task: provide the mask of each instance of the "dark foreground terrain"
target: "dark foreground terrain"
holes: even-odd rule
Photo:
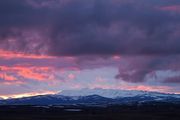
[[[59,106],[61,105],[55,106],[36,106],[20,105],[22,106],[10,105],[0,106],[0,120],[180,120],[180,105],[176,104],[155,104],[151,103],[153,104],[143,105],[113,105],[103,106],[105,105],[99,106],[93,105],[89,106],[77,105],[65,105]]]

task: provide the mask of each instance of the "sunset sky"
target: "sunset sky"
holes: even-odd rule
[[[65,89],[96,88],[139,90],[155,91],[171,93],[180,93],[180,0],[0,0],[0,97],[6,98],[9,97],[17,97],[34,95],[55,93]]]

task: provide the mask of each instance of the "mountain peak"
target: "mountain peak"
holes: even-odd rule
[[[161,93],[155,92],[142,91],[130,90],[107,89],[96,88],[94,89],[82,88],[84,89],[68,90],[64,90],[58,94],[52,95],[36,96],[32,97],[15,99],[3,100],[0,101],[0,104],[19,104],[42,105],[50,105],[55,104],[53,105],[60,104],[107,104],[111,103],[122,104],[127,104],[137,102],[141,103],[143,102],[158,101],[176,103],[180,103],[180,95],[170,94]]]
[[[141,91],[131,90],[127,90],[111,89],[107,89],[97,88],[91,89],[87,88],[83,88],[83,89],[66,90],[61,91],[59,94],[59,95],[70,96],[82,96],[97,95],[104,97],[110,98],[125,97],[131,97],[139,95],[143,95],[149,93],[153,93],[151,92]]]

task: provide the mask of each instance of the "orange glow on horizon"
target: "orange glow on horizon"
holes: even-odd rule
[[[15,98],[29,97],[41,95],[55,94],[58,92],[50,91],[44,91],[46,92],[42,92],[34,93],[35,92],[29,93],[18,94],[10,95],[0,95],[0,97],[4,99]]]
[[[51,95],[59,93],[62,91],[54,92],[56,91],[43,91],[45,92],[41,92],[35,93],[36,92],[28,93],[19,94],[7,95],[0,95],[0,98],[6,99],[13,98],[18,98],[29,97],[41,95],[48,95],[53,94]],[[121,90],[139,90],[153,92],[160,92],[165,93],[176,94],[180,94],[180,92],[176,92],[172,93],[174,92],[157,91],[157,88],[156,90],[154,89],[149,90],[151,89],[149,89],[150,87],[147,89],[140,89],[145,87],[140,86],[142,87],[137,86],[137,89],[136,88],[126,89],[122,89],[122,88],[118,90]],[[109,89],[119,89],[117,88],[111,88],[107,87],[107,86],[103,88],[99,86],[100,87],[96,87],[96,88]],[[78,85],[78,87],[73,87],[73,89],[81,89],[82,87]],[[94,87],[93,87],[90,89],[94,89]]]

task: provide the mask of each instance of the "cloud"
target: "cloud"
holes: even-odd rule
[[[180,5],[168,5],[170,6],[166,6],[160,7],[160,10],[174,12],[178,12],[176,13],[180,12]]]
[[[171,72],[160,81],[159,76],[157,71],[180,71],[180,22],[179,8],[180,4],[179,0],[130,0],[12,0],[0,0],[0,66],[2,70],[0,72],[0,81],[5,87],[1,86],[0,89],[7,93],[10,91],[17,93],[22,93],[21,89],[25,92],[31,92],[34,90],[44,88],[45,90],[56,89],[60,89],[61,84],[65,84],[64,88],[73,87],[80,88],[82,84],[87,85],[88,84],[86,79],[90,79],[94,70],[109,67],[104,73],[109,72],[108,70],[112,67],[119,70],[119,73],[113,72],[108,84],[98,85],[95,80],[94,86],[100,86],[108,88],[114,85],[113,81],[126,83],[129,85],[133,84],[133,89],[156,89],[161,86],[164,90],[168,87],[174,87],[174,91],[179,91],[178,87],[173,86],[179,82],[179,75],[173,76]],[[160,86],[152,86],[147,85],[150,80]],[[88,76],[83,77],[81,72],[89,70]],[[74,71],[80,71],[80,74],[73,74]],[[55,78],[58,81],[50,81]],[[51,70],[43,69],[46,67]],[[48,87],[54,85],[57,87]],[[3,79],[5,75],[6,80]],[[135,85],[140,86],[136,88]],[[166,88],[162,86],[167,85]]]
[[[122,63],[119,68],[119,74],[116,75],[115,78],[129,82],[144,82],[148,80],[149,78],[147,77],[152,77],[156,79],[158,75],[157,72],[158,71],[165,71],[169,70],[174,71],[180,71],[180,56],[178,55],[172,55],[168,56],[134,56],[123,58]],[[168,81],[170,83],[174,83],[177,79],[177,82],[179,77],[178,77],[175,79],[173,75],[170,71],[168,80],[165,80],[168,78],[164,78],[164,81]],[[180,76],[178,72],[176,76]]]
[[[49,67],[41,67],[31,66],[33,67],[27,66],[10,66],[12,67],[4,66],[0,66],[0,73],[1,71],[0,77],[2,80],[9,81],[24,81],[24,82],[28,80],[44,81],[48,81],[54,79],[56,79],[50,74],[53,70],[53,69]]]
[[[176,83],[174,84],[180,83],[180,74],[179,76],[171,77],[170,77],[164,80],[166,81],[163,82],[168,83]]]
[[[42,54],[46,54],[58,56],[97,55],[107,55],[122,54],[126,55],[161,54],[179,54],[180,52],[179,46],[180,42],[179,28],[180,22],[179,23],[180,15],[174,15],[170,13],[156,8],[180,3],[176,0],[168,2],[162,0],[156,1],[142,1],[126,0],[128,1],[120,0],[121,1],[113,0],[91,0],[93,1],[85,0],[76,0],[78,1],[69,0],[66,2],[63,0],[44,1],[40,0],[37,1],[33,0],[18,0],[14,1],[6,0],[2,0],[0,4],[1,17],[0,24],[2,27],[0,30],[0,36],[1,48],[28,53]]]
[[[16,81],[18,79],[14,77],[15,76],[4,74],[0,74],[0,79],[7,81]]]
[[[51,59],[56,57],[42,55],[30,54],[19,53],[11,51],[7,51],[0,49],[0,58],[7,59],[21,58],[34,59]]]

